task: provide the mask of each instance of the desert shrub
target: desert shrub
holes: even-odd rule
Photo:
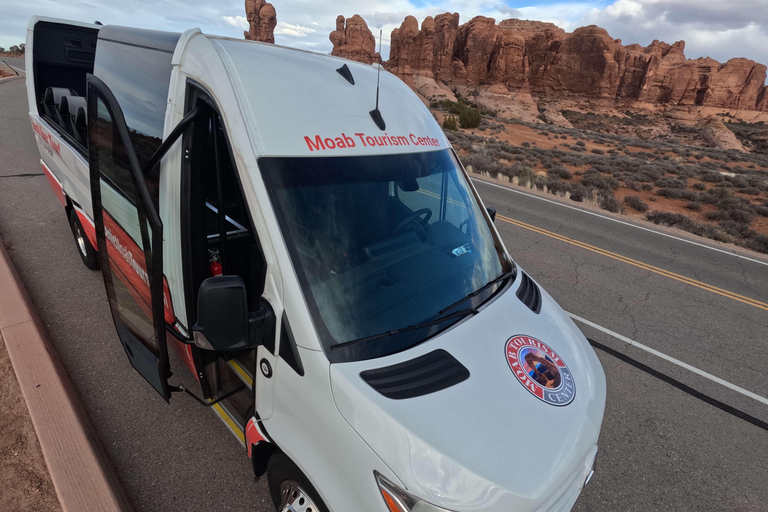
[[[536,176],[533,168],[525,163],[516,163],[508,169],[508,174],[513,177],[518,177],[520,185],[524,185],[535,181]]]
[[[701,174],[701,180],[705,182],[716,183],[725,181],[725,177],[717,172],[705,172]]]
[[[584,175],[581,184],[586,187],[591,187],[602,190],[614,190],[618,189],[620,184],[615,178],[604,175],[593,169],[589,169]]]
[[[748,225],[755,218],[755,212],[747,209],[732,208],[730,209],[722,209],[712,212],[708,212],[705,217],[711,220],[726,221],[730,221]]]
[[[650,191],[654,188],[652,184],[648,183],[644,183],[643,185],[642,183],[642,190],[645,191]]]
[[[723,230],[707,225],[699,224],[684,215],[665,212],[653,211],[645,215],[646,219],[657,224],[675,227],[705,237],[724,242],[728,242],[733,240]]]
[[[466,107],[468,108],[463,109],[461,113],[459,113],[459,122],[462,128],[467,129],[475,128],[479,126],[482,119],[482,116],[479,110],[477,109]]]
[[[605,153],[605,151],[601,149],[595,148],[591,150],[591,153],[599,155],[604,155]]]
[[[556,176],[562,179],[570,179],[573,175],[568,169],[561,165],[557,165],[547,170],[548,176],[552,177]]]
[[[615,213],[621,213],[622,209],[619,200],[615,198],[612,191],[608,190],[602,190],[599,195],[599,204],[602,209]]]
[[[739,190],[739,192],[744,194],[751,195],[759,195],[761,191],[757,188],[753,187],[744,187]]]
[[[749,224],[744,223],[732,220],[720,221],[719,225],[726,233],[736,238],[750,238],[750,233]]]
[[[458,128],[457,122],[455,117],[453,116],[446,116],[443,121],[442,128],[445,130],[457,130]]]
[[[581,140],[577,140],[575,144],[581,147],[585,147],[586,146],[585,142]]]
[[[645,212],[649,209],[648,204],[643,201],[640,197],[636,196],[626,196],[624,199],[625,204],[626,204],[634,209],[639,212]]]
[[[749,240],[745,241],[743,245],[748,248],[756,251],[764,253],[768,253],[768,236],[752,232]]]
[[[508,174],[508,167],[502,164],[490,155],[488,151],[483,148],[482,150],[465,156],[461,159],[465,166],[472,166],[475,172],[481,173],[483,172]]]
[[[531,146],[531,144],[529,142],[525,141],[521,143],[521,146],[526,148],[530,148]]]
[[[693,188],[700,191],[706,190],[706,185],[703,183],[695,183],[694,185],[693,183]]]
[[[655,183],[656,187],[686,189],[686,184],[684,181],[673,178],[667,177],[656,179]]]
[[[756,212],[757,213],[763,216],[768,217],[768,206],[757,206],[754,208]]]
[[[591,189],[588,189],[581,184],[577,183],[571,185],[571,200],[578,202],[583,202],[585,198],[591,194]]]
[[[555,178],[556,179],[549,179],[546,184],[550,192],[554,194],[562,194],[566,192],[570,192],[571,188],[571,184],[562,182]]]
[[[691,202],[687,203],[685,207],[690,210],[695,211],[700,211],[702,210],[702,206],[700,202],[694,201],[689,201]]]

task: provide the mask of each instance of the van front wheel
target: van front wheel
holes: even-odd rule
[[[328,510],[309,481],[292,460],[282,453],[276,453],[269,460],[267,470],[268,484],[272,500],[278,512],[328,512]]]
[[[70,226],[77,246],[78,253],[86,267],[91,270],[97,270],[99,267],[99,257],[86,235],[78,217],[76,210],[72,208],[69,215]]]

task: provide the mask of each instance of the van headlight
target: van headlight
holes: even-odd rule
[[[441,508],[431,504],[416,497],[401,489],[374,470],[374,474],[383,498],[390,512],[451,512],[446,509]]]

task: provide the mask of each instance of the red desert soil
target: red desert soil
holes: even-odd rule
[[[62,510],[52,483],[25,403],[3,341],[0,336],[0,416],[0,482],[0,509],[4,512],[45,512]]]

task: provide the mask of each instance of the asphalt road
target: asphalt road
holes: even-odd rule
[[[22,58],[0,57],[0,61],[4,61],[9,65],[22,70],[25,70],[25,60],[26,59]]]
[[[78,258],[63,211],[40,172],[38,155],[27,117],[24,82],[15,80],[0,84],[0,235],[10,248],[10,253],[82,398],[101,440],[137,510],[271,510],[263,481],[254,483],[243,449],[215,416],[181,395],[167,405],[130,368],[114,333],[100,275],[86,270]],[[497,225],[513,257],[568,311],[763,396],[768,396],[768,311],[733,298],[732,293],[759,301],[768,299],[768,266],[763,265],[488,185],[475,182],[486,204],[499,210]],[[598,349],[608,380],[608,399],[597,472],[577,503],[576,510],[697,510],[768,511],[768,432],[693,396]],[[589,337],[740,411],[768,423],[768,407],[642,351],[596,329],[580,325]],[[636,260],[643,265],[633,265],[604,251]],[[670,276],[669,271],[680,277],[706,285],[701,287]],[[580,241],[568,244],[547,232]],[[712,292],[712,285],[730,293]]]

